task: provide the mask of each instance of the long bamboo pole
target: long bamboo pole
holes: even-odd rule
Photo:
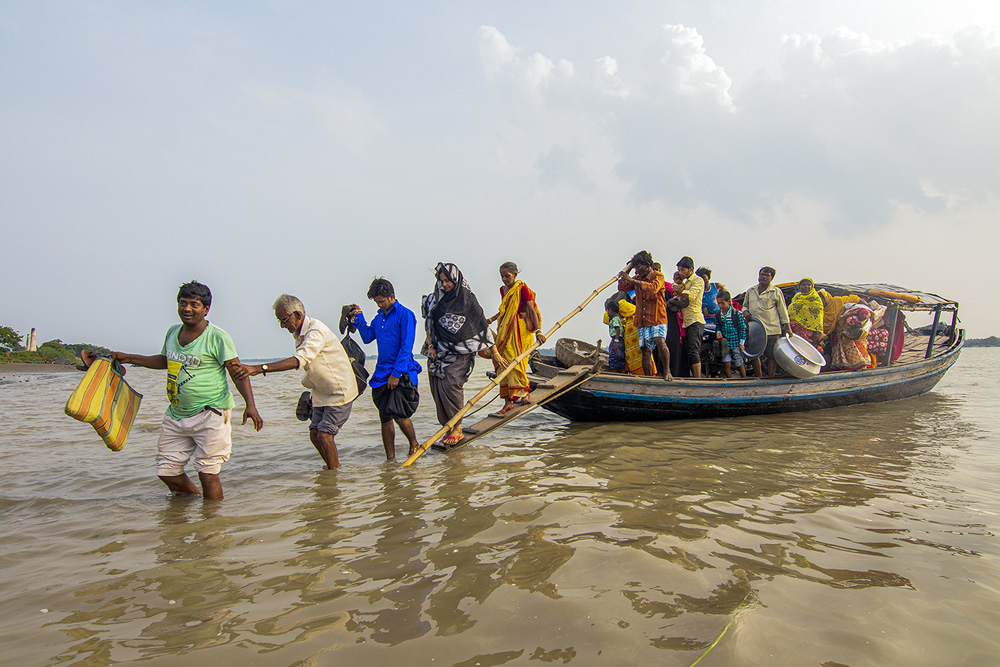
[[[418,448],[402,465],[407,467],[428,450],[435,441],[454,427],[474,405],[495,387],[499,385],[500,381],[508,374],[513,371],[515,366],[526,358],[539,347],[540,343],[536,342],[508,364],[506,368],[499,372],[489,384],[466,403],[464,407],[438,431]],[[619,280],[621,272],[593,291],[591,295],[565,317],[557,322],[545,335],[546,340],[553,335],[563,324],[580,312],[601,292]],[[622,272],[627,273],[631,268],[631,262],[625,266]]]

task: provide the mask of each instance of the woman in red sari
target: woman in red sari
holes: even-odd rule
[[[497,314],[490,318],[488,322],[497,322],[496,347],[501,358],[494,361],[498,370],[505,367],[535,343],[536,338],[542,344],[546,340],[541,331],[541,315],[535,300],[535,294],[518,277],[518,267],[514,262],[504,262],[499,270],[503,285],[500,289],[501,303]],[[502,415],[513,409],[516,404],[528,404],[530,389],[527,378],[528,361],[526,357],[500,381],[500,394],[505,400],[503,408],[495,415]]]

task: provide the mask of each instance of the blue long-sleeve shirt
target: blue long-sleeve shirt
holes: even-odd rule
[[[369,380],[369,386],[374,389],[386,384],[390,375],[401,378],[404,373],[409,375],[413,385],[417,387],[417,377],[422,368],[415,360],[412,352],[415,339],[417,321],[414,313],[397,301],[386,313],[379,309],[370,326],[366,321],[363,314],[359,314],[354,318],[354,323],[363,342],[370,343],[377,340],[378,358],[374,373]]]

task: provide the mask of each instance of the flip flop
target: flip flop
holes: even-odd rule
[[[80,356],[82,363],[76,365],[77,370],[87,371],[98,357],[99,356],[88,350],[80,350]]]
[[[311,417],[312,409],[311,392],[307,391],[304,391],[298,400],[295,414],[299,421],[308,421]]]
[[[356,331],[356,327],[354,325],[350,316],[350,312],[352,308],[352,304],[342,306],[341,316],[339,322],[339,330],[342,335],[348,330],[352,333]]]
[[[519,406],[513,403],[512,405],[505,407],[498,411],[489,415],[495,417],[500,417],[505,415],[509,412],[517,408]]]
[[[442,442],[445,446],[453,446],[464,440],[464,435],[462,436],[448,436],[443,439]]]

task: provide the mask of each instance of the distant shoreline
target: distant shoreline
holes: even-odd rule
[[[82,373],[72,365],[58,364],[14,362],[16,363],[6,363],[0,364],[0,376],[9,375],[27,375],[57,373],[67,373],[69,372]]]

